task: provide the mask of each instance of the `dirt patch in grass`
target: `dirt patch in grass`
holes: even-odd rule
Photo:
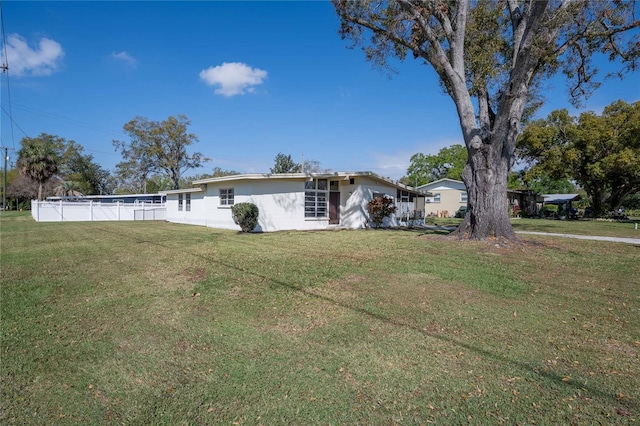
[[[308,302],[293,308],[293,310],[285,315],[280,314],[275,316],[275,322],[270,329],[284,334],[290,337],[296,337],[311,332],[318,328],[326,327],[336,319],[340,314],[338,308],[329,305],[325,303]]]
[[[197,283],[206,280],[208,276],[207,270],[201,267],[200,268],[196,268],[184,269],[183,274],[187,276],[189,281],[193,283]]]

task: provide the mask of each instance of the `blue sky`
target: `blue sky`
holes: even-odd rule
[[[2,146],[19,149],[22,136],[34,137],[44,132],[76,141],[106,169],[113,170],[121,158],[111,145],[114,139],[127,140],[121,126],[138,115],[158,122],[172,115],[184,114],[192,121],[189,131],[197,135],[200,141],[191,148],[213,159],[200,169],[185,173],[206,173],[217,167],[245,172],[268,172],[278,152],[319,161],[322,167],[336,171],[370,170],[396,180],[405,174],[412,153],[431,154],[462,140],[454,104],[440,89],[433,70],[412,59],[396,64],[397,74],[391,76],[371,67],[360,48],[350,50],[338,34],[338,20],[330,2],[50,2],[2,1],[2,7],[9,58],[9,75],[2,74]],[[617,98],[630,102],[640,100],[640,80],[637,73],[622,80],[609,80],[586,103],[584,109],[599,111]],[[563,82],[548,87],[546,104],[537,115],[544,116],[553,109],[570,108]],[[15,124],[10,126],[9,109]]]

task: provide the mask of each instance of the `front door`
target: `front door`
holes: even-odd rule
[[[331,190],[329,196],[329,224],[339,224],[340,210],[340,192]],[[331,182],[331,184],[335,184],[336,187],[339,182]]]

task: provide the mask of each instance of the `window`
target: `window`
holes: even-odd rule
[[[328,214],[327,204],[328,196],[327,179],[316,179],[305,182],[305,218],[326,218]]]
[[[183,211],[183,194],[178,194],[178,211]]]
[[[229,206],[234,204],[234,191],[233,187],[228,189],[220,189],[219,195],[220,199],[220,205],[229,205]]]
[[[192,194],[189,193],[185,194],[186,205],[185,208],[186,211],[191,211],[191,195]]]
[[[407,203],[412,201],[412,198],[408,191],[398,189],[397,192],[397,200],[398,200],[402,203]]]
[[[460,193],[460,202],[463,203],[467,203],[468,199],[468,195],[466,191]]]
[[[433,194],[432,202],[435,203],[440,203],[441,201],[441,195],[440,193],[437,193]]]

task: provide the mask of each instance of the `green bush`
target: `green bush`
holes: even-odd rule
[[[232,206],[232,215],[234,222],[240,226],[243,232],[251,232],[256,227],[258,223],[259,211],[258,207],[252,203],[239,203]]]

